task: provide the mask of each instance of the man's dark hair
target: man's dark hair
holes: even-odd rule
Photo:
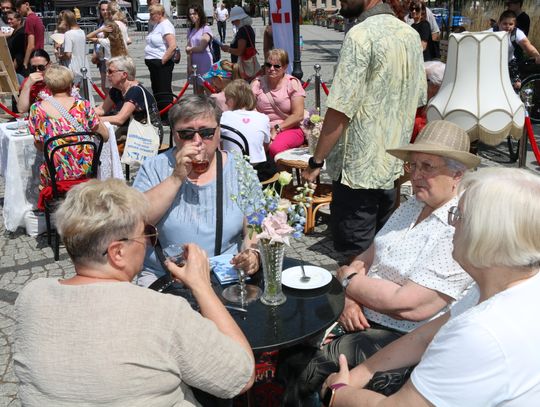
[[[15,5],[16,9],[18,9],[23,5],[26,3],[29,3],[28,0],[16,0]]]
[[[501,22],[505,19],[517,19],[517,18],[516,14],[512,11],[510,10],[506,10],[501,14],[499,18],[499,22]]]

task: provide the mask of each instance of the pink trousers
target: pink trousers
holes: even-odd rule
[[[304,133],[302,129],[298,128],[293,128],[284,130],[278,134],[277,134],[275,138],[271,143],[269,147],[269,153],[272,159],[279,153],[286,150],[298,147],[302,145],[304,141]]]

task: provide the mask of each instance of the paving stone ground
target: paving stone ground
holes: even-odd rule
[[[64,249],[61,248],[59,262],[54,262],[52,250],[48,247],[45,236],[33,237],[27,236],[22,228],[12,233],[5,231],[2,216],[0,217],[0,407],[7,406],[14,407],[20,405],[17,395],[17,380],[13,373],[13,361],[14,303],[18,294],[29,281],[42,277],[67,278],[74,274],[74,269]],[[334,66],[336,62],[343,37],[343,33],[316,26],[301,26],[304,43],[302,62],[305,80],[313,74],[313,65],[317,63],[321,65],[322,80],[331,85]],[[332,241],[327,228],[326,219],[323,215],[314,232],[299,240],[294,240],[291,247],[287,249],[286,256],[298,259],[333,270],[348,259],[353,253],[338,253],[333,250]],[[128,48],[137,63],[138,74],[137,78],[149,87],[149,75],[143,60],[144,38],[140,33],[131,32],[134,43]],[[485,149],[480,153],[491,160],[483,158],[483,165],[506,165],[512,166],[516,164],[506,164],[506,148],[502,145],[496,148]],[[178,92],[186,81],[186,67],[183,61],[175,70],[173,81],[173,91]],[[262,51],[262,33],[263,27],[261,19],[254,19],[254,26],[257,36],[257,48]],[[315,103],[314,89],[312,85],[307,89],[306,108],[314,107]],[[182,50],[185,45],[185,29],[176,31]],[[0,207],[3,208],[4,194],[4,180],[0,176]],[[533,158],[528,158],[529,167],[536,171],[540,169],[537,163],[531,163]],[[232,32],[229,24],[227,38],[232,39]],[[325,95],[321,91],[324,112]],[[493,159],[504,162],[497,164]]]

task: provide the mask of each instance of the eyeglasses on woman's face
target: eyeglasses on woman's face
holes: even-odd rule
[[[435,174],[440,169],[445,167],[447,165],[435,166],[428,162],[422,162],[418,163],[414,162],[405,162],[404,168],[407,173],[416,173],[418,172],[426,176],[431,176]]]
[[[448,211],[448,224],[452,226],[455,226],[457,222],[463,218],[461,211],[458,206],[452,206]]]
[[[192,140],[197,132],[203,140],[210,140],[214,137],[217,127],[214,128],[207,128],[193,129],[189,128],[176,130],[178,135],[181,140]]]
[[[109,68],[108,70],[107,68],[107,75],[113,75],[114,73],[121,72],[126,72],[122,70],[114,70]]]
[[[273,67],[276,71],[277,70],[282,68],[282,65],[276,64],[271,64],[270,62],[266,62],[265,65],[265,67],[269,69]]]
[[[157,229],[154,225],[150,224],[144,224],[144,230],[143,235],[136,236],[130,238],[126,237],[115,240],[120,242],[127,241],[131,241],[145,237],[146,243],[152,246],[152,247],[156,246],[158,237],[158,233]],[[103,255],[107,255],[108,249],[103,252],[102,256]]]

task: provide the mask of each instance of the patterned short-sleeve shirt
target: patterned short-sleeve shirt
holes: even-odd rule
[[[349,125],[336,144],[327,159],[327,168],[333,180],[337,180],[341,174],[343,184],[353,188],[391,189],[395,180],[402,172],[402,161],[386,153],[386,149],[395,148],[409,141],[412,133],[416,108],[425,104],[427,88],[422,51],[419,37],[416,31],[390,14],[377,14],[368,18],[351,28],[344,40],[336,73],[327,102],[327,106],[346,115],[350,120]]]
[[[465,289],[471,285],[472,279],[452,257],[454,228],[447,223],[448,209],[457,205],[458,199],[454,198],[444,205],[436,210],[423,221],[414,226],[425,204],[412,198],[400,206],[377,235],[374,242],[375,246],[375,257],[373,263],[368,272],[368,277],[388,280],[403,286],[408,280],[427,288],[437,291],[455,299],[459,298]],[[383,314],[364,307],[365,316],[370,320],[400,331],[409,331],[428,321],[415,322],[395,319]],[[431,320],[447,311],[449,307],[445,308],[428,320]]]

